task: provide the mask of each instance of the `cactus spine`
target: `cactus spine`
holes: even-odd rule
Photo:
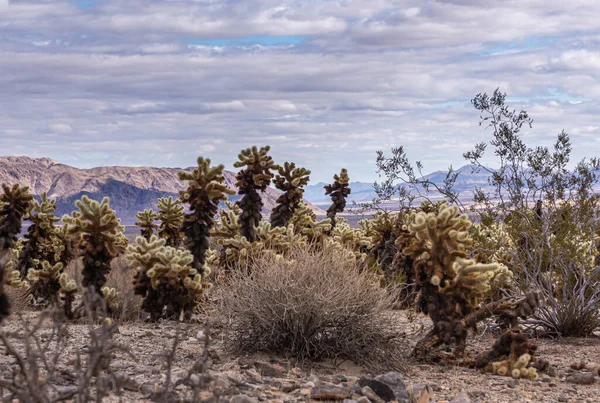
[[[236,175],[238,192],[243,198],[237,202],[242,211],[239,220],[241,228],[241,235],[245,237],[249,242],[253,242],[257,240],[256,228],[261,220],[262,216],[261,212],[263,204],[259,191],[264,192],[269,185],[274,174],[270,171],[278,168],[271,157],[268,154],[270,147],[266,146],[259,149],[255,146],[241,151],[238,156],[239,160],[233,164],[237,168],[245,167]]]

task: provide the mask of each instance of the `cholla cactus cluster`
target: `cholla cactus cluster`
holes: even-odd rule
[[[166,246],[166,240],[152,236],[149,241],[140,236],[134,244],[128,246],[124,257],[131,263],[131,267],[136,271],[134,283],[134,292],[144,298],[142,308],[151,315],[152,320],[163,318],[177,319],[181,316],[188,319],[204,298],[204,291],[207,286],[201,274],[193,268],[194,256],[188,251]],[[208,275],[209,271],[205,270],[204,276]]]

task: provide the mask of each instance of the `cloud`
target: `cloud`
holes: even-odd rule
[[[200,152],[231,169],[239,150],[252,145],[270,144],[276,161],[293,160],[313,171],[312,179],[328,181],[342,166],[348,168],[354,180],[375,180],[374,151],[400,145],[432,170],[461,165],[464,147],[491,137],[478,123],[479,116],[468,102],[476,93],[502,88],[515,108],[526,108],[535,119],[534,128],[525,135],[530,143],[548,145],[562,128],[572,133],[575,160],[598,149],[596,113],[600,97],[600,33],[595,16],[600,12],[600,3],[584,0],[572,2],[532,0],[493,2],[470,1],[360,0],[301,1],[297,0],[190,0],[166,1],[150,0],[54,1],[32,0],[11,3],[0,15],[0,60],[3,66],[0,129],[5,153],[45,155],[77,166],[122,163],[130,165],[189,166]]]

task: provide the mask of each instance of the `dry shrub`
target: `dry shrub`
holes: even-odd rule
[[[141,313],[142,298],[138,295],[134,295],[134,289],[133,282],[135,271],[131,269],[123,257],[120,256],[112,260],[112,267],[107,277],[106,287],[113,288],[117,291],[116,302],[116,306],[119,312],[115,312],[117,318],[121,322],[129,322],[139,320]]]
[[[236,352],[270,352],[302,360],[327,359],[347,359],[369,366],[399,367],[404,344],[400,338],[401,330],[395,328],[391,315],[392,298],[379,285],[379,277],[347,259],[342,253],[331,251],[327,252],[305,249],[297,249],[288,257],[282,259],[266,254],[245,269],[232,270],[226,284],[221,284],[216,291],[220,301],[218,312],[224,321],[226,330],[225,335],[228,346]]]
[[[141,312],[142,297],[134,294],[133,280],[135,273],[129,266],[121,255],[111,261],[111,269],[107,276],[107,280],[106,287],[113,288],[117,291],[117,295],[108,302],[109,314],[120,323],[137,321],[140,318]],[[78,259],[68,265],[65,271],[69,278],[75,279],[78,284],[81,284],[81,263]],[[77,299],[78,305],[80,301],[80,295]]]

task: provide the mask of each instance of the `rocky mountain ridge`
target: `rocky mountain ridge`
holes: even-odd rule
[[[112,207],[124,224],[132,224],[136,221],[135,214],[139,211],[149,208],[156,210],[157,198],[170,196],[178,197],[178,191],[186,188],[186,183],[178,179],[178,172],[184,170],[190,171],[194,167],[182,168],[166,168],[113,166],[82,169],[63,164],[49,158],[35,158],[24,156],[0,157],[0,183],[4,182],[9,184],[18,183],[25,186],[29,186],[32,193],[37,196],[47,191],[48,196],[57,200],[57,216],[70,213],[75,209],[74,202],[84,195],[99,201],[106,196],[110,197]],[[275,206],[279,191],[269,187],[262,195],[266,214]],[[235,172],[225,171],[225,181],[229,188],[235,189]],[[311,205],[317,214],[324,214],[322,210]],[[230,200],[237,200],[238,196],[232,196]]]

